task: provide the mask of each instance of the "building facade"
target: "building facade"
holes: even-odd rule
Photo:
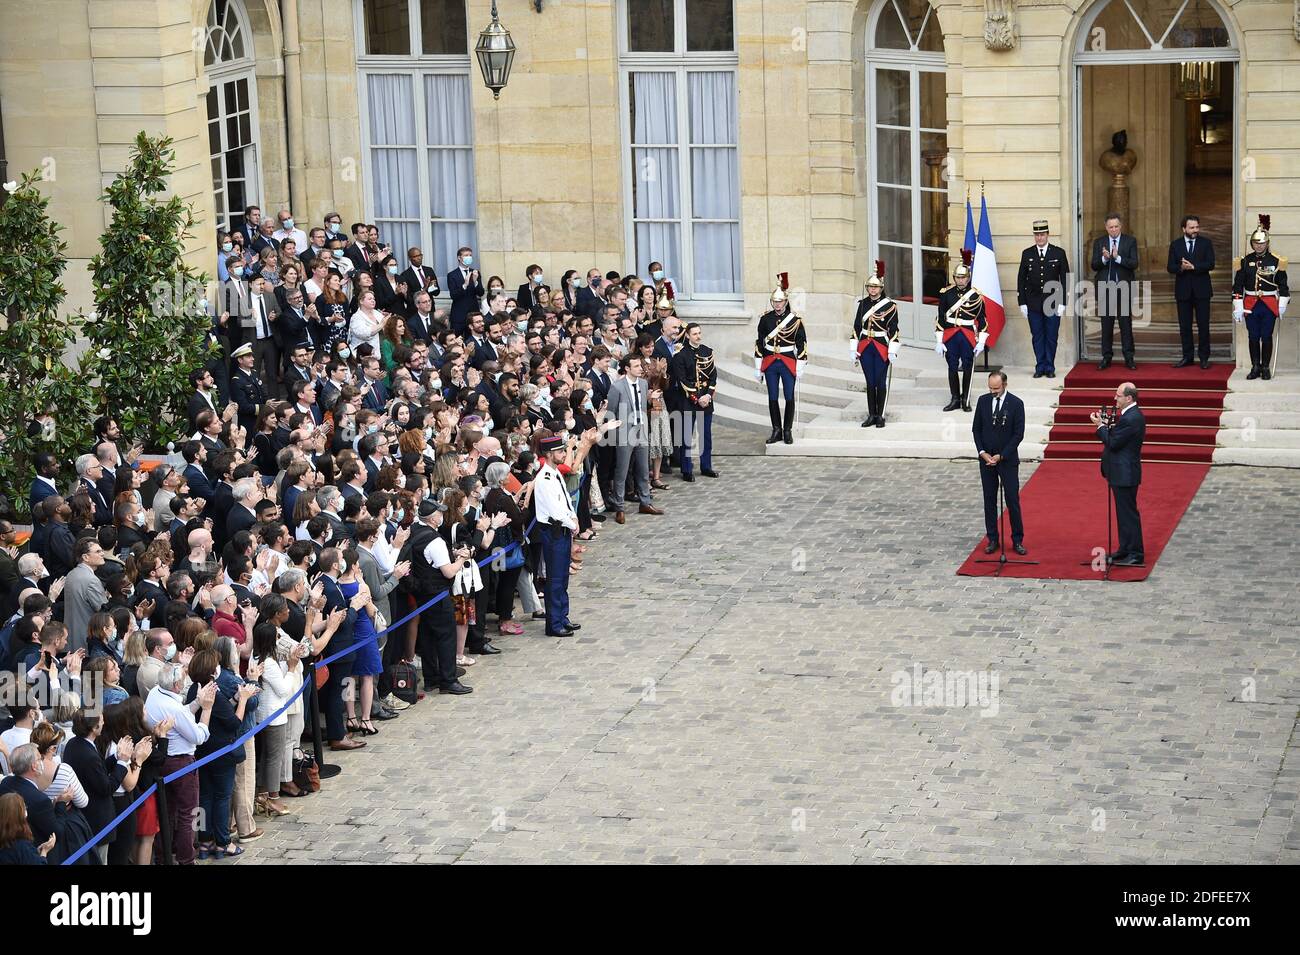
[[[174,138],[179,162],[173,184],[199,211],[193,261],[213,274],[216,229],[237,224],[245,205],[292,209],[299,225],[319,224],[326,212],[377,223],[400,257],[413,244],[443,273],[460,244],[473,245],[485,270],[516,284],[535,260],[554,281],[565,268],[638,270],[661,260],[682,295],[679,310],[739,334],[764,306],[777,272],[789,272],[815,336],[846,339],[855,301],[877,258],[886,263],[888,292],[902,303],[904,340],[932,345],[933,300],[962,247],[966,202],[986,199],[1009,319],[994,357],[1018,365],[1031,359],[1028,331],[1014,309],[1016,264],[1036,218],[1045,218],[1076,269],[1108,210],[1122,206],[1153,287],[1146,342],[1167,345],[1171,313],[1163,257],[1184,213],[1197,213],[1218,247],[1222,356],[1230,356],[1229,269],[1261,212],[1272,215],[1275,252],[1300,255],[1300,14],[1295,0],[564,0],[500,0],[499,14],[519,48],[507,88],[494,100],[473,62],[472,43],[489,20],[489,0],[44,0],[37,15],[0,34],[0,112],[9,177],[36,167],[48,175],[53,215],[68,227],[70,305],[89,304],[89,278],[78,266],[95,253],[107,212],[98,200],[140,129]],[[1060,352],[1067,359],[1091,354],[1096,329],[1083,308],[1062,320]],[[1296,368],[1300,337],[1284,324],[1278,361]],[[1128,149],[1112,148],[1123,129]]]

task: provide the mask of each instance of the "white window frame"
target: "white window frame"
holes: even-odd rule
[[[209,90],[217,87],[219,127],[223,148],[220,154],[215,155],[208,151],[210,172],[212,159],[221,158],[222,209],[214,208],[214,213],[220,220],[217,224],[219,228],[230,229],[233,220],[231,213],[242,215],[244,209],[232,210],[229,206],[229,184],[225,164],[227,129],[224,98],[219,87],[226,83],[245,79],[248,90],[248,106],[250,125],[250,143],[245,148],[251,151],[246,158],[245,193],[245,206],[261,204],[262,198],[260,159],[261,152],[260,131],[254,52],[254,35],[243,0],[228,0],[227,9],[233,13],[238,22],[244,45],[245,56],[234,60],[219,61],[210,67],[204,67]],[[210,150],[208,127],[212,119],[207,114],[206,93],[204,99],[204,128],[205,146]],[[204,15],[204,48],[205,54],[208,35],[207,21],[214,7],[210,4]],[[214,200],[217,191],[215,181],[213,185]]]
[[[948,249],[923,244],[922,196],[930,191],[922,179],[921,133],[934,132],[950,136],[949,130],[920,126],[920,73],[940,73],[947,77],[946,54],[916,50],[895,50],[875,48],[874,43],[880,18],[885,11],[893,9],[894,0],[883,0],[873,7],[867,19],[865,38],[866,100],[868,173],[869,179],[868,225],[871,260],[878,259],[880,246],[906,249],[912,257],[912,301],[898,301],[901,337],[909,344],[930,344],[937,306],[923,303],[925,252],[949,253]],[[892,129],[907,130],[910,140],[910,192],[912,240],[909,244],[881,239],[878,167],[877,106],[877,73],[880,69],[904,72],[909,74],[909,127],[884,126]],[[937,13],[931,2],[927,19],[918,33],[918,38]],[[885,283],[886,292],[892,299],[895,288],[886,274]]]
[[[741,225],[741,194],[736,195],[737,219],[698,219],[693,216],[691,150],[698,148],[723,148],[736,150],[738,176],[737,191],[740,192],[739,175],[741,169],[738,52],[686,52],[686,0],[674,0],[674,53],[629,52],[628,47],[628,0],[618,0],[616,7],[616,29],[618,36],[618,76],[623,187],[625,273],[639,274],[649,263],[637,261],[636,226],[637,222],[678,221],[682,276],[671,276],[678,300],[742,302],[744,287],[744,234]],[[675,77],[677,133],[677,143],[666,146],[677,150],[680,194],[678,203],[679,220],[636,219],[633,200],[633,151],[631,123],[630,73],[671,72]],[[689,92],[687,74],[693,72],[731,72],[737,99],[736,140],[734,145],[690,143]],[[694,290],[694,225],[698,223],[735,223],[740,231],[740,263],[736,291],[731,293],[699,293]],[[733,1],[733,48],[736,44],[735,5]],[[655,144],[637,144],[640,149]]]
[[[433,250],[433,222],[473,224],[475,237],[479,235],[479,219],[435,219],[430,213],[432,206],[428,156],[431,149],[467,150],[473,159],[476,155],[474,122],[469,122],[470,140],[469,146],[448,146],[428,143],[424,77],[431,75],[465,75],[473,83],[472,60],[470,54],[460,55],[413,53],[409,55],[372,55],[365,53],[365,0],[353,0],[354,28],[357,44],[358,95],[361,130],[361,170],[366,221],[376,221],[370,162],[371,151],[368,77],[372,75],[405,75],[411,77],[417,135],[416,149],[420,215],[419,220],[420,248],[426,252],[426,263],[439,272],[439,287],[445,283],[444,275],[454,267],[455,262],[429,262],[427,256]],[[422,50],[421,0],[408,0],[410,37],[409,50]],[[393,248],[393,252],[405,268],[408,264],[405,249]],[[408,223],[413,220],[385,217],[385,221],[399,221]],[[467,42],[472,39],[467,22]]]

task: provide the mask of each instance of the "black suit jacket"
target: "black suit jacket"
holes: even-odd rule
[[[112,511],[99,486],[94,483],[82,478],[78,488],[85,488],[89,496],[90,501],[94,509],[93,522],[96,527],[112,522]]]
[[[1182,236],[1171,242],[1167,271],[1175,276],[1175,301],[1212,298],[1212,285],[1209,274],[1215,268],[1215,256],[1211,240],[1203,235],[1196,238],[1193,252],[1189,255],[1186,249],[1186,238]],[[1188,258],[1194,266],[1194,270],[1184,271],[1180,268],[1182,258]]]
[[[212,400],[211,405],[197,390],[191,394],[187,406],[187,416],[189,427],[191,433],[197,430],[197,416],[205,410],[213,410],[219,415],[223,407],[219,400],[219,396],[214,393],[209,396]]]
[[[241,504],[233,503],[226,515],[225,522],[225,532],[222,541],[222,545],[230,540],[241,530],[247,530],[256,523],[256,515]]]
[[[1139,407],[1133,407],[1119,416],[1113,427],[1099,426],[1096,432],[1104,447],[1101,458],[1101,471],[1110,485],[1118,487],[1135,487],[1141,484],[1141,450],[1145,435],[1146,421]]]
[[[613,381],[612,377],[607,373],[603,376],[593,368],[587,375],[592,384],[592,403],[594,408],[599,409],[602,403],[607,402]]]
[[[1025,414],[1023,401],[1013,394],[1005,392],[997,422],[993,417],[994,397],[991,393],[982,394],[978,399],[972,426],[973,437],[978,452],[1001,456],[1004,463],[1019,465],[1018,448],[1024,436]]]
[[[484,293],[481,277],[472,284],[467,285],[460,268],[454,268],[446,275],[447,291],[452,300],[452,304],[449,319],[450,327],[464,336],[471,314],[479,310],[481,299]]]
[[[94,744],[85,739],[75,737],[67,742],[62,759],[75,771],[79,781],[89,798],[88,804],[83,811],[92,831],[97,833],[115,818],[113,796],[129,769],[116,760],[101,756]]]
[[[399,276],[399,280],[407,284],[407,299],[409,311],[413,313],[415,309],[415,297],[420,290],[428,291],[431,296],[436,298],[441,292],[437,275],[434,269],[428,266],[422,266],[423,281],[414,267],[409,267]]]
[[[272,325],[274,338],[279,348],[286,354],[299,344],[311,344],[305,312],[306,301],[300,309],[295,311],[279,294],[281,290],[277,289],[276,297],[279,310],[279,317]]]
[[[407,332],[413,341],[422,341],[428,343],[432,342],[432,330],[430,326],[433,320],[433,313],[429,315],[427,320],[413,308],[407,318]]]
[[[405,294],[399,294],[396,288],[396,284],[402,281],[400,276],[392,277],[382,270],[374,279],[374,291],[376,299],[376,306],[379,310],[389,313],[394,313],[405,316],[409,307],[409,301]]]
[[[576,300],[573,310],[578,315],[591,317],[597,319],[606,305],[605,299],[594,292],[588,287],[577,289]]]
[[[370,264],[361,250],[353,240],[345,246],[344,253],[345,257],[350,260],[357,270],[362,271],[370,271]]]
[[[1135,237],[1125,234],[1120,235],[1118,241],[1119,263],[1102,261],[1102,251],[1110,248],[1110,236],[1103,234],[1094,241],[1092,249],[1091,266],[1096,281],[1130,282],[1134,281],[1139,262],[1138,244]]]
[[[16,793],[25,801],[27,812],[27,822],[33,834],[33,844],[39,845],[46,841],[52,833],[58,833],[60,842],[63,837],[64,828],[55,810],[53,802],[29,780],[15,776],[6,776],[0,782],[0,795]]]

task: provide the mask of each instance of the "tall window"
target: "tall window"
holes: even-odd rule
[[[357,32],[361,46],[357,62],[362,76],[362,123],[366,152],[367,208],[404,269],[407,249],[417,245],[425,251],[425,263],[443,273],[452,267],[459,246],[477,246],[476,206],[468,34],[465,0],[357,0]]]
[[[209,7],[204,38],[204,63],[209,83],[206,103],[210,159],[217,222],[221,227],[235,229],[243,223],[245,207],[260,202],[260,181],[258,169],[257,112],[252,36],[241,0],[214,0]]]
[[[660,261],[681,295],[690,298],[735,298],[741,294],[740,192],[738,152],[735,43],[732,0],[627,0],[620,4],[620,71],[628,131],[625,153],[628,187],[625,201],[629,248],[634,252],[633,270],[644,272],[651,261]]]
[[[868,24],[868,105],[870,132],[871,213],[873,257],[885,262],[887,293],[900,304],[900,333],[907,339],[926,341],[930,336],[938,293],[948,281],[948,235],[946,82],[942,34],[934,11],[925,0],[882,0]]]

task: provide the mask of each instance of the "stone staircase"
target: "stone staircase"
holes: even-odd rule
[[[959,411],[942,412],[948,398],[946,366],[931,350],[904,346],[895,364],[884,429],[859,427],[867,412],[862,373],[850,359],[848,343],[826,335],[810,348],[810,359],[797,387],[795,444],[765,445],[768,455],[973,459],[975,455],[970,433],[971,416]],[[1214,464],[1300,468],[1300,373],[1284,373],[1269,381],[1246,381],[1247,368],[1238,367],[1230,378],[1212,459]],[[718,350],[719,395],[716,424],[765,435],[770,431],[765,384],[755,381],[751,354],[738,346]],[[1053,422],[1065,373],[1061,371],[1056,379],[1032,379],[1032,369],[1006,366],[1011,390],[1026,403],[1026,434],[1020,450],[1022,460],[1040,460]],[[971,404],[985,389],[985,379],[978,362],[971,387]]]
[[[975,453],[971,438],[971,414],[941,411],[949,397],[945,363],[930,350],[904,346],[894,365],[885,429],[859,427],[866,414],[865,383],[861,372],[850,357],[848,340],[810,346],[809,362],[799,380],[796,402],[795,443],[766,445],[768,455],[974,459]],[[718,354],[719,396],[715,423],[766,435],[770,430],[765,384],[755,381],[752,357],[734,350]],[[1031,370],[1007,368],[1012,390],[1026,402],[1027,425],[1020,456],[1027,461],[1041,459],[1062,377],[1033,380]],[[972,378],[971,403],[986,390],[985,377],[978,364]]]

